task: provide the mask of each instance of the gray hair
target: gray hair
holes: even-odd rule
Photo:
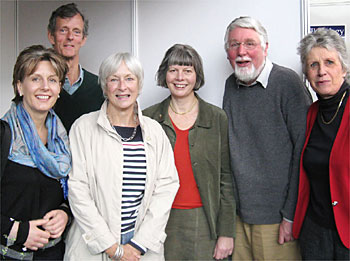
[[[224,47],[227,52],[229,45],[228,40],[229,42],[229,35],[231,31],[238,27],[243,28],[252,29],[256,31],[259,36],[261,44],[261,47],[265,50],[268,39],[267,31],[266,30],[259,21],[251,17],[247,16],[242,16],[233,20],[228,26],[226,30],[224,41],[225,41],[225,45]]]
[[[124,61],[129,70],[137,77],[138,81],[138,86],[139,92],[141,92],[143,84],[144,73],[143,68],[140,61],[134,56],[129,53],[117,53],[111,55],[104,60],[100,66],[99,71],[99,82],[101,86],[104,96],[106,90],[107,78],[116,72],[123,61]]]
[[[297,49],[301,60],[303,73],[307,76],[307,59],[310,51],[315,47],[319,47],[324,48],[330,51],[335,50],[338,54],[340,62],[342,66],[344,72],[346,72],[346,78],[348,82],[350,82],[348,53],[347,52],[344,40],[341,37],[337,32],[331,29],[320,28],[315,31],[307,35],[301,40]]]
[[[166,77],[167,72],[170,66],[174,65],[178,65],[193,66],[196,73],[196,81],[195,85],[193,89],[195,91],[199,89],[205,84],[202,60],[200,56],[194,48],[188,45],[182,44],[175,44],[167,50],[165,55],[158,69],[156,76],[157,81],[157,85],[167,88]]]

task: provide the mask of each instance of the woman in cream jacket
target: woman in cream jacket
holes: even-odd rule
[[[167,137],[159,124],[155,121],[142,115],[136,100],[142,86],[143,72],[141,65],[136,58],[127,53],[118,53],[110,56],[101,64],[99,76],[104,93],[107,98],[99,111],[84,115],[74,123],[70,132],[70,139],[73,164],[68,183],[69,187],[69,201],[75,219],[67,237],[65,259],[70,260],[129,260],[164,260],[163,245],[166,236],[165,229],[172,203],[179,186],[177,173],[174,162],[172,149]]]

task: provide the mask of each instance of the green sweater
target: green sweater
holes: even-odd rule
[[[199,113],[196,121],[194,125],[189,131],[189,147],[193,171],[208,222],[212,238],[215,239],[219,236],[235,237],[235,202],[233,194],[232,177],[229,159],[228,134],[228,124],[225,112],[221,109],[204,101],[196,95],[199,102]],[[152,118],[160,123],[168,137],[173,148],[176,141],[176,134],[168,113],[168,109],[170,101],[170,96],[163,101],[144,110],[143,114]]]
[[[98,77],[84,69],[84,78],[82,83],[80,87],[71,95],[62,88],[59,99],[57,101],[54,110],[61,120],[68,133],[74,121],[82,115],[94,111],[99,110],[104,100],[103,92],[98,82]]]

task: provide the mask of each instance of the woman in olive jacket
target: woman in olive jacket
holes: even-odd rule
[[[180,187],[174,202],[166,229],[167,237],[165,244],[165,258],[169,260],[176,259],[184,260],[188,259],[195,260],[222,259],[232,254],[235,223],[235,203],[233,193],[232,176],[230,167],[228,141],[228,122],[225,112],[221,109],[204,101],[195,93],[204,83],[203,69],[201,59],[197,52],[191,46],[176,44],[168,50],[159,68],[157,75],[158,85],[169,88],[171,95],[163,101],[144,110],[144,114],[159,122],[167,135],[174,150],[175,162],[180,177]],[[204,234],[204,237],[198,237],[197,234]]]

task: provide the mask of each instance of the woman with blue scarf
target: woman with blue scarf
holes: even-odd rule
[[[11,107],[3,118],[10,126],[12,136],[10,149],[7,162],[1,177],[1,259],[12,260],[59,260],[63,258],[64,246],[62,235],[72,215],[67,204],[67,182],[68,174],[71,168],[71,158],[68,141],[67,134],[60,120],[52,109],[57,100],[68,69],[65,60],[50,49],[46,49],[42,46],[36,45],[27,48],[20,53],[15,64],[13,76],[13,85],[15,96]]]

